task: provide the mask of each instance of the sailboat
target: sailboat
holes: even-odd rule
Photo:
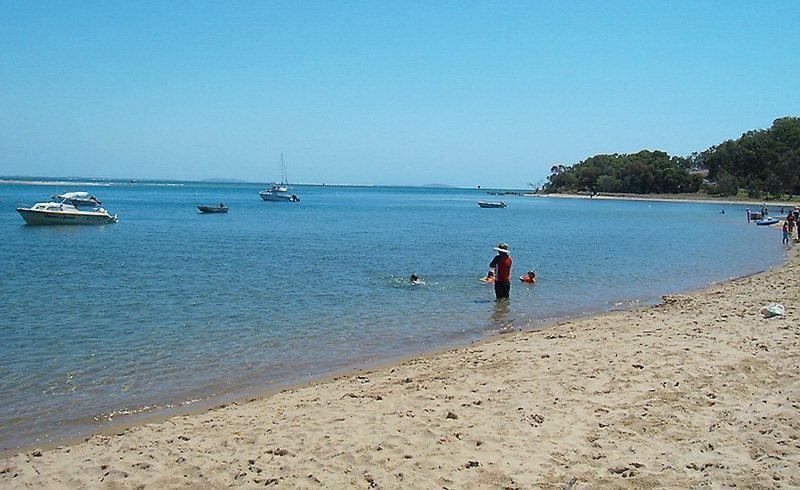
[[[289,192],[289,185],[287,181],[283,152],[281,155],[281,177],[282,179],[280,183],[273,183],[270,187],[259,193],[260,197],[265,201],[276,202],[299,202],[299,198],[295,195]]]

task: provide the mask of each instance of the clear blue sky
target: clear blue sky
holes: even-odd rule
[[[298,1],[206,2],[40,2],[0,1],[0,174],[200,179],[218,177],[263,181],[279,177],[279,152],[286,152],[290,181],[367,184],[446,184],[520,187],[545,177],[553,163],[572,163],[597,153],[659,149],[682,155],[740,135],[745,130],[769,126],[775,117],[800,114],[800,2],[675,1],[585,2],[302,2]]]

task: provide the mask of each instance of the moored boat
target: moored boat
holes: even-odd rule
[[[89,211],[80,210],[68,203],[64,202],[59,203],[53,202],[47,202],[45,203],[37,203],[33,206],[29,208],[17,208],[17,211],[28,225],[100,225],[119,222],[117,215],[111,215],[103,208],[96,208]]]
[[[299,202],[299,198],[295,194],[290,194],[285,186],[281,186],[277,184],[273,184],[271,187],[259,193],[260,197],[265,201],[280,202]]]
[[[289,185],[287,181],[283,153],[281,153],[281,177],[282,179],[280,183],[273,183],[270,187],[259,193],[262,200],[270,202],[299,202],[300,200],[298,196],[289,192]]]
[[[482,208],[506,208],[507,204],[503,201],[493,202],[478,201],[478,205]]]
[[[208,214],[223,213],[228,213],[228,207],[221,203],[217,206],[196,206],[200,213]]]
[[[763,219],[756,221],[756,225],[761,226],[768,226],[773,225],[779,223],[780,220],[775,218],[763,218]]]

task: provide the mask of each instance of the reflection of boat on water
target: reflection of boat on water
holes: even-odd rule
[[[54,202],[49,202],[45,203],[38,203],[29,208],[17,208],[18,212],[28,225],[100,225],[119,222],[117,215],[110,215],[104,208],[96,208],[90,211],[79,210],[74,206],[65,202],[58,203]]]
[[[281,153],[281,177],[282,179],[280,183],[274,183],[267,189],[259,193],[260,197],[265,201],[274,202],[299,202],[299,198],[296,195],[289,192],[289,186],[287,181],[283,153]]]
[[[506,208],[507,204],[506,203],[502,201],[496,202],[491,202],[479,201],[478,204],[481,208]]]
[[[228,208],[222,202],[217,206],[196,206],[200,213],[208,214],[223,213],[228,213]]]
[[[98,206],[102,204],[95,196],[89,194],[88,192],[79,191],[77,192],[69,192],[57,195],[52,195],[51,198],[75,206]]]

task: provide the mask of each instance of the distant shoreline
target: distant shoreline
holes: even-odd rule
[[[670,202],[687,202],[713,204],[748,205],[759,205],[766,204],[770,206],[775,206],[792,207],[800,205],[799,201],[771,201],[747,199],[738,199],[733,197],[727,198],[718,198],[704,194],[692,193],[694,194],[619,194],[601,193],[593,196],[582,194],[550,193],[546,194],[540,193],[530,193],[529,195],[537,197],[594,200],[614,200],[637,201]]]
[[[189,184],[205,185],[210,184],[237,185],[268,185],[272,181],[216,180],[144,179],[110,178],[98,177],[48,177],[0,176],[0,185],[62,186],[110,187],[115,186],[166,186],[179,187]],[[513,192],[524,193],[524,190],[510,188],[490,187],[482,188],[440,184],[423,184],[419,185],[405,184],[354,184],[332,183],[305,183],[297,182],[289,185],[301,187],[363,188],[404,188],[438,190],[464,190]]]

